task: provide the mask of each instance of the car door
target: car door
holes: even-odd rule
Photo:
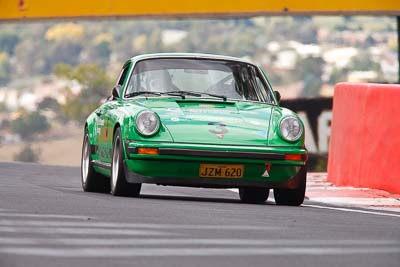
[[[99,159],[104,163],[111,164],[112,158],[113,134],[114,126],[117,119],[112,117],[113,115],[112,111],[120,106],[120,99],[114,99],[111,97],[108,101],[101,106],[97,111],[96,109],[96,114],[98,115],[100,124],[98,122],[99,142]],[[115,87],[120,90],[120,96],[122,93],[124,84],[127,79],[130,68],[129,62],[124,65],[122,70],[117,83]]]
[[[104,163],[109,163],[108,160],[110,152],[107,143],[109,139],[108,135],[109,135],[107,124],[108,118],[107,119],[108,113],[108,111],[113,107],[111,106],[110,105],[110,101],[106,102],[108,103],[105,103],[95,111],[95,112],[97,116],[96,125],[97,123],[98,142],[97,155],[99,160]]]

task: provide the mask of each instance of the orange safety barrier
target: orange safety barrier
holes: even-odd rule
[[[333,113],[328,164],[328,180],[337,185],[374,188],[400,194],[400,85],[368,84],[338,83],[335,87],[333,103]]]

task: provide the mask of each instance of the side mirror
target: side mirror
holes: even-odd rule
[[[112,99],[115,100],[120,98],[120,91],[121,87],[122,86],[118,85],[114,87],[112,91]]]
[[[277,99],[278,103],[279,103],[281,99],[281,95],[278,91],[274,91],[276,99]]]

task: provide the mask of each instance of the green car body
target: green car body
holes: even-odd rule
[[[299,205],[303,202],[305,186],[307,151],[304,145],[304,126],[295,113],[279,106],[279,101],[263,71],[249,62],[229,57],[198,54],[153,54],[134,57],[125,63],[120,77],[111,97],[87,118],[85,126],[85,134],[82,158],[82,183],[85,191],[110,191],[116,195],[139,195],[141,183],[169,185],[222,188],[239,188],[241,192],[241,199],[248,202],[262,202],[266,200],[270,188],[274,188],[276,192],[275,199],[281,199],[278,204]],[[170,60],[176,65],[182,60],[192,60],[188,62],[231,62],[228,64],[244,64],[258,73],[257,81],[263,84],[269,97],[269,102],[234,99],[204,95],[172,93],[168,95],[139,94],[132,97],[127,97],[128,84],[132,76],[139,63],[155,59]],[[142,111],[150,111],[151,118],[144,123],[159,123],[157,131],[149,135],[142,134],[138,129],[137,118]],[[292,118],[300,128],[296,140],[289,141],[282,137],[281,124],[284,118]],[[184,70],[182,75],[191,74],[210,79],[208,70]],[[158,80],[149,80],[159,89]]]

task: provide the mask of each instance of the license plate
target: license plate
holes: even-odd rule
[[[243,176],[244,170],[244,166],[242,165],[229,165],[209,164],[200,164],[199,175],[200,177],[211,178],[242,178]]]

